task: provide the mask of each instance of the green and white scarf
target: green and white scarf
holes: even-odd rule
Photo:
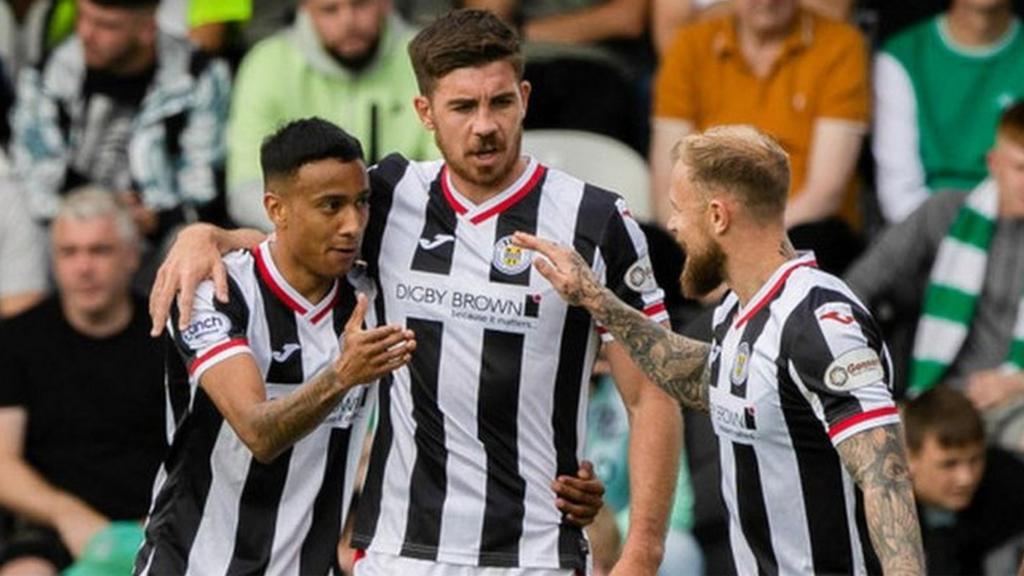
[[[943,377],[959,352],[966,338],[976,310],[977,301],[983,286],[988,258],[988,249],[995,231],[998,206],[998,190],[994,181],[987,179],[977,186],[969,195],[945,238],[941,242],[932,269],[923,309],[916,331],[908,392],[913,397],[935,386]],[[1024,297],[1018,306],[1012,341],[1007,358],[1002,367],[1006,370],[1020,370],[1024,363],[1024,318],[1021,314],[1024,302]]]

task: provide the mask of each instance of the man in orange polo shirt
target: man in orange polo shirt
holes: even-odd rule
[[[668,179],[672,162],[670,151],[675,143],[686,134],[721,124],[752,124],[774,136],[788,152],[792,166],[791,196],[785,215],[787,228],[839,218],[855,229],[860,224],[853,176],[868,121],[869,99],[866,47],[856,28],[801,9],[797,0],[735,0],[732,13],[682,27],[666,52],[657,75],[654,98],[651,149],[652,199],[660,222],[668,218]]]

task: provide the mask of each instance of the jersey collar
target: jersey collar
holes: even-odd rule
[[[277,268],[270,253],[271,240],[267,239],[253,249],[253,254],[258,272],[273,294],[288,308],[315,324],[327,315],[327,311],[333,308],[340,294],[338,279],[334,282],[327,294],[315,305],[311,303],[288,283]]]
[[[809,251],[798,252],[797,257],[782,264],[747,304],[737,312],[736,328],[741,327],[754,316],[765,306],[770,303],[783,287],[790,276],[794,271],[802,267],[817,267],[817,263],[813,252]]]
[[[523,173],[514,183],[497,195],[478,205],[475,204],[459,193],[451,179],[447,164],[441,168],[440,181],[445,198],[456,214],[475,225],[480,223],[510,208],[528,195],[536,186],[548,169],[532,157]]]

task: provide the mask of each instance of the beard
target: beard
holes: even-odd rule
[[[497,136],[492,136],[480,139],[467,154],[460,158],[453,158],[446,153],[447,147],[441,138],[439,132],[435,132],[435,140],[439,150],[441,150],[449,169],[456,173],[461,179],[476,186],[485,187],[490,187],[502,184],[514,170],[521,153],[521,140],[519,136],[503,143],[499,141]],[[475,153],[491,151],[501,154],[509,152],[503,162],[487,167],[474,166],[467,157]]]
[[[358,54],[347,56],[340,54],[331,48],[327,51],[338,64],[350,72],[354,74],[361,72],[365,69],[375,60],[380,42],[379,34],[367,47],[363,52]]]
[[[725,281],[725,270],[726,256],[720,245],[712,240],[707,248],[702,251],[691,250],[687,252],[683,270],[680,279],[683,295],[689,298],[694,299],[704,296],[712,291]]]

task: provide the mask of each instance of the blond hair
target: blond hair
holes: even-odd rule
[[[737,197],[756,219],[763,221],[780,217],[784,212],[790,184],[790,172],[788,155],[774,139],[753,126],[743,125],[727,125],[716,127],[684,137],[674,147],[672,153],[673,162],[682,162],[690,171],[690,180],[703,192],[724,191]]]

